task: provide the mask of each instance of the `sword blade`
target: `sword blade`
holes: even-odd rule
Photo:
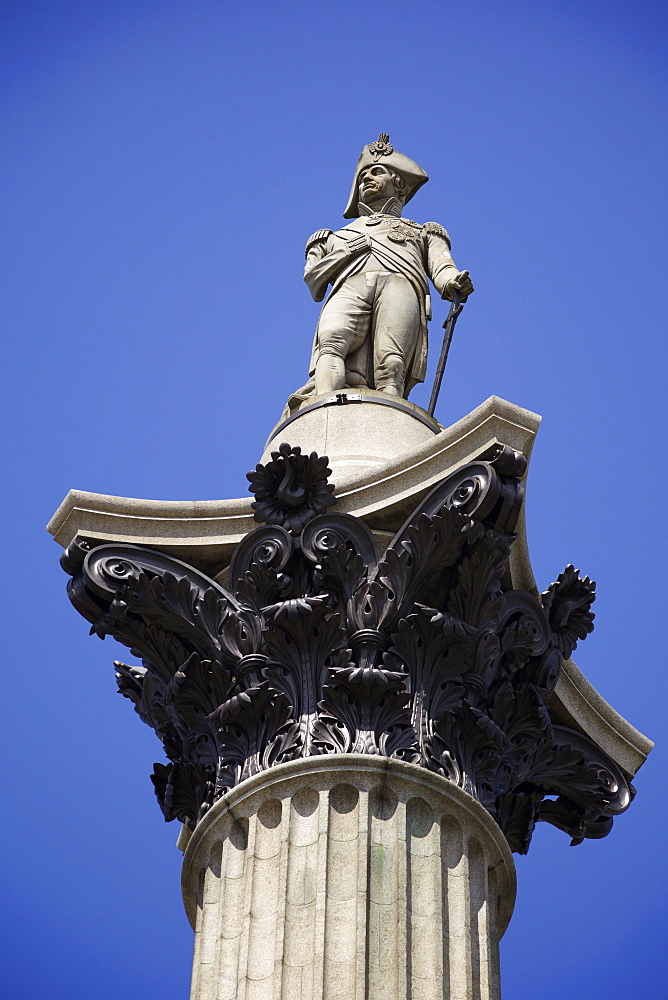
[[[458,317],[463,309],[466,299],[462,299],[458,293],[454,292],[447,318],[443,324],[445,332],[431,396],[428,411],[429,415],[433,417],[440,389],[455,326]]]

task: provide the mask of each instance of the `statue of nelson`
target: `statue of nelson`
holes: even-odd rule
[[[316,302],[324,299],[328,284],[332,287],[320,315],[313,348],[309,383],[291,397],[289,408],[292,412],[310,396],[326,394],[348,388],[357,390],[369,388],[406,398],[414,385],[425,378],[427,349],[427,321],[430,317],[429,277],[442,298],[450,299],[454,290],[464,298],[474,291],[468,272],[458,270],[451,256],[449,235],[441,225],[431,222],[422,225],[402,217],[403,207],[429,178],[413,160],[394,150],[385,133],[375,143],[365,146],[358,162],[344,218],[356,220],[338,231],[319,230],[307,241],[305,280]]]

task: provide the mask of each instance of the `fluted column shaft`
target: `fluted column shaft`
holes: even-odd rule
[[[199,823],[186,849],[183,873],[184,901],[196,934],[191,1000],[496,1000],[500,995],[497,945],[511,915],[515,893],[514,863],[501,831],[479,803],[452,783],[413,765],[369,755],[337,755],[300,760],[275,767],[240,784],[214,806]]]

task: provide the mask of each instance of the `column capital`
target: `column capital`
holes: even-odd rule
[[[552,720],[549,707],[563,661],[593,628],[594,584],[569,565],[541,597],[513,587],[510,558],[524,493],[525,456],[499,443],[438,481],[420,500],[389,542],[360,518],[335,511],[326,458],[284,444],[249,474],[257,526],[237,544],[226,572],[214,579],[165,553],[129,544],[101,544],[79,538],[64,552],[63,566],[71,575],[70,598],[98,636],[112,635],[143,659],[141,665],[116,664],[119,689],[162,740],[169,763],[156,765],[152,780],[164,815],[194,828],[221,797],[245,779],[288,761],[325,755],[367,754],[407,761],[448,779],[476,798],[500,826],[513,850],[525,853],[538,819],[565,829],[574,842],[608,833],[614,816],[628,807],[633,791],[620,767],[589,736]]]

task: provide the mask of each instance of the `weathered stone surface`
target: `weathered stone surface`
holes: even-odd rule
[[[450,237],[441,225],[431,222],[422,225],[402,216],[402,208],[428,178],[420,166],[390,145],[388,136],[382,133],[377,141],[364,147],[356,170],[350,197],[344,216],[356,220],[340,230],[320,229],[307,240],[304,278],[314,299],[319,303],[332,286],[319,316],[309,368],[310,381],[289,399],[287,409],[292,413],[306,398],[345,389],[374,388],[393,397],[407,397],[413,386],[425,378],[427,354],[427,322],[431,315],[429,279],[440,297],[465,301],[474,289],[468,271],[458,271],[451,255]]]
[[[285,440],[307,452],[314,451],[328,456],[331,478],[339,491],[355,486],[361,478],[371,479],[374,472],[382,474],[388,465],[396,463],[398,449],[403,454],[412,454],[423,446],[431,444],[433,438],[445,429],[419,407],[401,398],[390,398],[385,393],[366,390],[357,393],[351,390],[333,395],[315,397],[293,417],[281,421],[270,434],[261,459],[262,464],[269,461],[272,453]]]
[[[515,899],[515,873],[511,854],[500,830],[476,800],[446,780],[405,763],[361,754],[294,761],[244,781],[213,807],[195,829],[185,851],[182,882],[185,906],[196,933],[192,1000],[284,997],[296,1000],[494,1000],[499,996],[498,942],[510,919]]]

